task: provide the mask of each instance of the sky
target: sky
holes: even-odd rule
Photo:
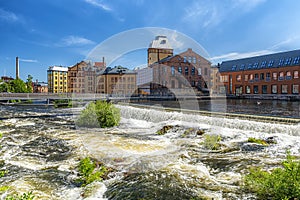
[[[166,32],[171,32],[172,41],[171,45],[179,46],[188,40],[180,40],[181,36],[193,41],[201,47],[206,57],[214,64],[227,60],[291,50],[300,49],[300,0],[287,0],[281,1],[271,0],[149,0],[5,0],[0,0],[0,75],[15,77],[15,59],[17,55],[20,60],[20,76],[24,81],[30,73],[34,80],[47,81],[47,70],[49,66],[59,65],[64,66],[70,66],[87,59],[99,59],[94,61],[100,61],[103,56],[109,58],[109,52],[125,47],[140,39],[144,40],[141,48],[133,45],[131,51],[122,52],[125,58],[119,57],[109,61],[108,65],[120,65],[130,68],[145,64],[147,60],[147,53],[145,44],[150,44],[152,36]],[[134,33],[153,30],[162,30],[149,35],[145,33],[140,36],[127,38],[133,29]],[[105,52],[104,44],[114,44]],[[103,53],[94,58],[91,52]],[[190,43],[180,46],[186,48]],[[100,47],[102,51],[94,51]]]

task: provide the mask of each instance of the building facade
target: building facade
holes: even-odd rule
[[[132,70],[130,70],[121,66],[115,66],[114,68],[110,68],[110,67],[106,68],[103,72],[100,72],[97,76],[98,83],[97,86],[98,90],[97,93],[101,93],[108,94],[114,96],[128,96],[137,95],[136,72]]]
[[[47,71],[48,85],[48,92],[53,93],[64,93],[68,92],[68,88],[67,84],[68,80],[68,68],[60,66],[50,66]]]
[[[166,36],[156,36],[156,38],[151,42],[147,51],[148,51],[148,66],[165,58],[171,56],[173,56],[173,50]]]
[[[294,50],[296,51],[291,51],[259,56],[241,59],[222,62],[219,69],[220,73],[220,81],[224,86],[220,86],[220,90],[224,90],[226,94],[239,96],[242,95],[274,95],[272,96],[281,95],[299,95],[299,87],[300,81],[299,77],[300,65],[300,50]]]
[[[33,93],[48,93],[48,84],[44,82],[38,82],[38,79],[36,82],[32,82]]]
[[[96,93],[97,89],[97,73],[105,68],[105,63],[103,62],[96,62],[94,63],[86,61],[82,61],[70,67],[68,67],[68,91],[71,93]]]

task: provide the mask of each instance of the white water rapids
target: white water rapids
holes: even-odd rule
[[[147,199],[153,199],[151,193],[155,193],[158,200],[170,194],[165,191],[165,187],[182,199],[187,197],[180,193],[190,193],[189,198],[196,196],[211,199],[246,199],[255,196],[243,192],[240,187],[243,176],[251,166],[259,166],[268,170],[278,166],[285,157],[287,149],[294,155],[299,155],[300,149],[300,124],[278,124],[270,122],[264,122],[206,116],[152,109],[146,109],[123,105],[117,105],[121,110],[121,122],[118,127],[103,129],[74,128],[73,120],[77,116],[56,117],[52,119],[44,118],[12,118],[0,122],[0,132],[4,134],[1,140],[0,159],[4,163],[1,169],[10,170],[6,177],[0,178],[0,185],[9,185],[13,191],[23,192],[31,190],[40,199],[125,199],[133,199],[141,193],[150,195]],[[88,155],[99,160],[106,165],[115,169],[113,176],[102,183],[98,182],[94,183],[89,196],[82,197],[82,193],[88,188],[79,188],[72,184],[72,180],[76,174],[74,169],[79,159]],[[221,137],[222,151],[210,151],[203,147],[204,136],[184,133],[190,128],[205,130],[205,134],[211,135],[215,134]],[[249,136],[262,139],[273,138],[278,143],[265,147],[246,143]],[[155,133],[166,125],[171,125],[175,127],[162,136]],[[62,110],[51,110],[50,113],[77,113],[78,109],[64,109]],[[41,110],[35,113],[31,111],[31,115],[39,115],[50,112]],[[1,112],[7,114],[15,111],[6,110]],[[0,194],[3,199],[7,193]]]

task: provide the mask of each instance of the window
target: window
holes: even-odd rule
[[[262,92],[263,94],[267,94],[267,85],[262,85]]]
[[[273,60],[269,61],[268,66],[268,67],[272,67],[274,63],[274,61]]]
[[[237,81],[241,81],[241,75],[237,75],[236,78]]]
[[[260,76],[260,80],[264,80],[264,73],[261,73]]]
[[[191,63],[192,63],[192,57],[190,55],[188,58],[188,62]]]
[[[250,80],[253,80],[253,74],[250,74]]]
[[[197,62],[197,61],[196,57],[193,57],[193,63],[196,64]]]
[[[204,70],[204,75],[208,75],[208,69],[206,67]]]
[[[244,70],[245,69],[245,65],[243,63],[240,67],[240,70]]]
[[[271,74],[272,73],[268,72],[266,74],[266,81],[270,81],[271,79]]]
[[[288,85],[282,85],[281,88],[281,93],[283,94],[287,94],[288,92]]]
[[[202,75],[202,69],[200,68],[198,68],[198,75]]]
[[[249,75],[247,73],[244,77],[244,80],[247,81],[248,81]]]
[[[246,86],[246,93],[249,94],[251,93],[251,87],[250,86]]]
[[[282,66],[284,62],[284,59],[280,59],[279,62],[278,66]]]
[[[195,75],[195,67],[192,67],[191,71],[191,75]]]
[[[189,70],[187,66],[185,68],[185,75],[187,76],[189,74]]]
[[[171,75],[174,76],[175,74],[175,67],[173,66],[171,66]]]
[[[182,71],[182,67],[180,65],[178,68],[178,71],[181,75]]]
[[[259,76],[260,75],[256,74],[255,73],[254,78],[258,80]]]
[[[290,65],[292,61],[292,58],[287,58],[285,62],[285,65]]]
[[[184,63],[188,62],[187,61],[187,57],[185,55],[184,57]]]
[[[262,68],[266,67],[267,61],[263,61],[261,64],[261,68]]]
[[[286,74],[286,80],[291,80],[292,79],[292,75],[290,71],[287,71]]]
[[[233,65],[231,69],[232,71],[236,71],[237,67],[236,65]]]
[[[258,62],[256,62],[255,64],[254,62],[253,68],[256,69],[258,68]]]
[[[248,64],[248,69],[251,69],[252,68],[252,64]]]
[[[292,85],[292,93],[295,94],[299,94],[299,85]]]
[[[293,74],[294,79],[299,78],[299,72],[298,71],[294,71],[294,76]]]
[[[299,64],[300,57],[295,57],[293,63],[294,64]]]
[[[258,86],[257,85],[253,87],[253,90],[254,94],[258,94],[259,90]]]
[[[277,73],[275,72],[273,72],[273,80],[277,80]]]
[[[228,82],[228,75],[225,75],[221,76],[221,81],[224,82]]]
[[[281,80],[279,81],[284,80],[284,72],[280,72],[279,75],[278,80]]]

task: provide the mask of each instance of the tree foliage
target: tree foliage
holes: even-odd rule
[[[32,77],[33,76],[29,75],[28,76],[26,84],[23,80],[19,79],[15,79],[11,81],[7,82],[0,82],[0,92],[4,92],[19,93],[31,93],[33,91],[32,84]]]

